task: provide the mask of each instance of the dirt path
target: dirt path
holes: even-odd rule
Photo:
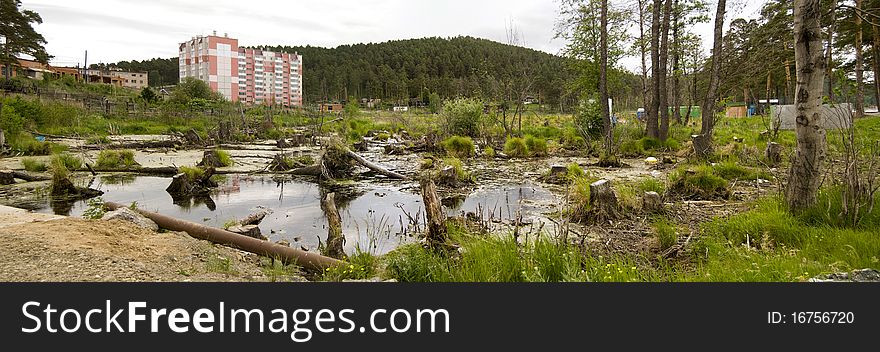
[[[124,221],[86,220],[31,213],[14,208],[2,207],[0,211],[0,281],[273,281],[300,281],[305,280],[296,272],[263,270],[263,266],[269,266],[268,260],[252,254],[194,239],[183,233],[157,233],[142,229]]]

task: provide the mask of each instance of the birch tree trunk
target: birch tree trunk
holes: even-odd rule
[[[658,115],[660,108],[660,88],[658,78],[660,69],[659,66],[659,46],[661,11],[662,0],[653,0],[652,16],[651,37],[652,97],[647,113],[647,129],[646,133],[648,137],[659,138],[659,122]]]
[[[667,82],[668,72],[669,43],[668,36],[670,28],[671,16],[672,0],[666,0],[664,3],[660,43],[659,64],[659,69],[658,80],[660,100],[659,108],[660,112],[660,122],[658,138],[664,141],[667,139],[669,130],[669,107]]]
[[[822,102],[822,91],[824,83],[825,61],[822,56],[822,34],[820,24],[821,12],[819,0],[794,0],[794,33],[797,82],[795,103],[797,112],[796,121],[797,147],[791,165],[786,193],[786,199],[791,211],[799,212],[816,204],[818,190],[821,184],[823,163],[825,158],[826,139],[820,113],[820,106]]]

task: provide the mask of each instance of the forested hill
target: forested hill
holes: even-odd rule
[[[551,104],[555,104],[563,92],[569,70],[564,58],[535,50],[471,37],[437,38],[438,37],[391,41],[380,43],[345,45],[336,48],[273,46],[264,47],[271,50],[301,53],[304,58],[304,86],[307,101],[340,100],[348,96],[402,100],[410,98],[423,98],[433,91],[444,97],[461,96],[479,96],[497,101],[513,96],[518,96],[523,87],[531,86],[529,93]]]
[[[404,102],[414,98],[423,100],[434,91],[442,97],[475,96],[494,101],[514,100],[524,91],[528,94],[549,104],[557,104],[564,91],[570,72],[564,58],[536,50],[470,37],[439,38],[435,37],[365,44],[345,45],[336,48],[275,46],[260,46],[273,51],[299,52],[304,58],[304,88],[306,101],[312,103],[325,100],[335,101],[344,100],[348,97],[367,98],[379,98],[387,101]],[[178,80],[178,58],[139,61],[124,61],[113,64],[123,69],[149,72],[150,86],[176,84]]]

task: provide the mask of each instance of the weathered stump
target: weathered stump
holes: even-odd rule
[[[13,171],[9,170],[0,170],[0,185],[8,185],[13,184],[15,183],[14,179],[14,175]]]
[[[184,137],[188,144],[197,145],[202,145],[203,141],[201,137],[194,129],[189,129],[184,135]]]
[[[664,212],[664,205],[661,196],[656,192],[651,191],[643,193],[642,202],[642,210],[647,213],[660,213]]]
[[[203,167],[223,167],[222,163],[220,160],[218,152],[215,150],[206,150],[203,154],[203,159],[196,166]]]
[[[564,165],[555,164],[550,166],[550,175],[553,176],[565,175],[566,174],[568,170],[566,166]]]
[[[324,254],[330,257],[338,259],[344,259],[346,255],[343,247],[345,239],[342,233],[342,227],[341,218],[335,203],[335,193],[328,193],[321,202],[322,209],[323,209],[328,220],[328,235],[326,245],[324,249]]]
[[[769,142],[765,150],[765,155],[767,159],[768,163],[772,168],[780,164],[782,160],[782,146],[775,142]]]
[[[441,201],[437,193],[436,186],[432,179],[428,177],[423,177],[420,181],[421,192],[426,213],[427,227],[426,225],[425,241],[428,246],[435,249],[443,247],[446,243],[447,237],[444,214],[441,208]]]
[[[189,179],[185,173],[179,173],[174,175],[171,183],[166,189],[167,192],[173,194],[179,194],[181,195],[190,193],[192,189]]]
[[[618,205],[618,201],[614,191],[610,180],[603,179],[590,184],[590,197],[589,201],[591,217],[598,222],[603,222],[614,219],[619,218]]]
[[[694,151],[699,158],[705,159],[709,157],[712,153],[711,136],[702,134],[698,135],[691,135],[692,138]]]

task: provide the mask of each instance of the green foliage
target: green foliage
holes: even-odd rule
[[[222,100],[222,96],[218,93],[213,92],[208,84],[201,80],[191,77],[187,77],[175,87],[171,95],[171,101],[180,104],[188,105],[194,108],[203,108],[212,101]]]
[[[752,168],[742,166],[734,161],[723,161],[725,162],[718,163],[713,166],[713,172],[720,177],[730,181],[737,180],[755,180],[759,178],[770,180],[773,176],[766,171],[758,171]]]
[[[601,115],[601,108],[595,99],[585,99],[581,101],[575,114],[575,123],[582,132],[581,133],[592,139],[601,138],[603,131],[603,119]]]
[[[661,181],[655,178],[651,177],[647,177],[640,180],[636,183],[636,189],[643,193],[646,192],[655,192],[661,195],[665,194],[665,184]]]
[[[235,163],[234,162],[229,152],[224,150],[219,150],[219,148],[216,152],[220,165],[218,166],[223,167],[227,167],[231,166]]]
[[[452,136],[441,143],[448,155],[457,158],[469,158],[473,156],[475,151],[473,141],[470,137]]]
[[[129,169],[140,165],[134,160],[134,152],[130,150],[104,150],[99,153],[95,166],[99,169],[109,170],[122,169]]]
[[[544,138],[538,138],[531,135],[527,135],[524,140],[525,144],[530,156],[540,157],[541,156],[546,156],[548,151],[547,142]]]
[[[346,117],[357,117],[362,113],[355,97],[349,97],[348,101],[344,107],[344,112]]]
[[[622,143],[619,149],[620,153],[624,156],[631,157],[636,157],[648,155],[653,155],[655,151],[671,152],[679,150],[680,146],[679,142],[673,138],[669,138],[665,141],[660,141],[659,139],[648,137],[643,137],[636,140],[627,140]]]
[[[671,185],[669,192],[675,195],[688,199],[698,199],[703,200],[720,199],[726,199],[730,196],[730,192],[727,180],[715,174],[713,168],[709,166],[701,166],[694,168],[680,168],[670,174],[669,177]]]
[[[575,128],[566,128],[560,138],[560,142],[565,149],[570,150],[578,150],[585,149],[587,146],[586,140],[579,134]]]
[[[377,269],[379,262],[379,258],[367,252],[363,251],[357,246],[355,253],[348,258],[348,263],[342,263],[337,266],[327,268],[323,273],[322,277],[322,281],[364,280],[377,276]]]
[[[187,177],[187,179],[191,180],[195,180],[199,179],[203,176],[205,171],[198,167],[182,166],[177,170],[181,173],[184,173]]]
[[[102,145],[111,144],[111,140],[106,136],[102,136],[96,135],[97,136],[92,136],[87,138],[86,141],[87,144],[98,145]]]
[[[212,253],[207,256],[207,260],[205,265],[208,272],[219,273],[228,275],[232,275],[237,273],[237,272],[232,263],[232,259],[222,256],[217,253]]]
[[[483,156],[487,157],[488,158],[494,158],[496,157],[496,153],[494,148],[490,146],[486,146],[483,150]]]
[[[659,242],[661,250],[665,250],[676,244],[679,235],[677,227],[667,219],[662,218],[654,219],[653,225],[654,233]]]
[[[586,174],[584,170],[576,163],[573,162],[568,165],[567,166],[567,177],[572,180],[572,181],[582,177],[586,176]]]
[[[61,153],[57,155],[56,154],[55,158],[59,159],[61,163],[63,163],[68,170],[77,170],[81,169],[83,165],[83,160],[71,154],[67,153]]]
[[[44,172],[48,170],[48,166],[44,163],[31,158],[25,158],[21,160],[23,166],[26,171],[35,172]]]
[[[428,107],[429,111],[433,114],[435,114],[439,113],[442,107],[442,101],[440,97],[436,92],[432,92],[429,96],[428,103]]]
[[[68,178],[69,174],[69,171],[64,163],[61,158],[56,157],[51,159],[50,167],[52,174],[52,180],[53,190],[55,185],[57,185],[64,180]]]
[[[483,102],[477,99],[465,98],[459,98],[444,103],[443,110],[446,125],[445,128],[448,134],[464,136],[476,136],[479,130],[479,126],[484,107]]]
[[[441,163],[445,166],[449,166],[453,167],[456,176],[459,181],[463,182],[467,182],[471,181],[471,175],[464,170],[463,163],[458,158],[452,157],[448,157],[443,159],[443,163]]]
[[[33,57],[38,61],[46,64],[51,57],[45,50],[44,45],[46,42],[45,38],[34,29],[32,24],[41,24],[42,20],[41,16],[32,10],[20,9],[21,1],[4,1],[0,7],[0,16],[3,20],[4,25],[0,26],[0,37],[5,38],[3,50],[0,50],[0,63],[5,64],[15,62],[16,58],[22,54]],[[8,70],[4,76],[8,76]]]
[[[524,139],[517,137],[509,137],[505,143],[504,149],[504,153],[510,157],[519,158],[525,157],[529,155],[528,147]]]
[[[140,97],[143,101],[144,101],[148,103],[154,103],[159,100],[157,99],[160,97],[156,94],[154,90],[149,87],[145,87],[141,90]]]
[[[104,216],[106,212],[103,198],[98,197],[87,200],[87,208],[83,211],[82,218],[87,219],[95,220],[100,219]]]

